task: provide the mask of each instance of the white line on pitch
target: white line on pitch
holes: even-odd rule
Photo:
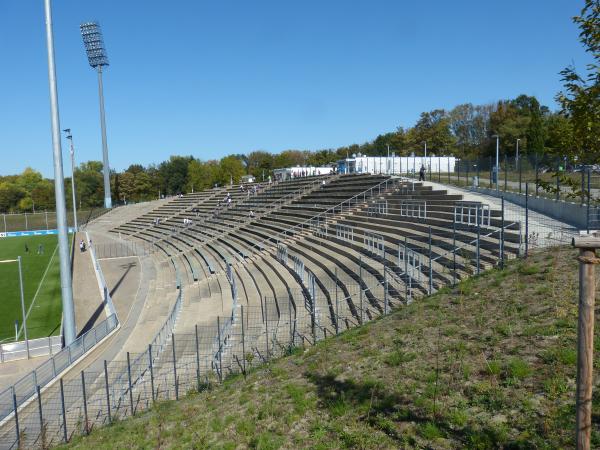
[[[46,276],[52,264],[52,262],[56,254],[57,248],[58,250],[58,245],[57,245],[54,250],[50,260],[46,268],[35,293],[31,303],[27,311],[26,315],[25,320],[27,320],[34,305],[37,297],[39,293]],[[18,335],[20,336],[21,333],[23,328],[22,324]]]

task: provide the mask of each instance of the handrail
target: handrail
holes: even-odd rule
[[[171,237],[181,234],[184,230],[192,228],[202,224],[209,220],[210,220],[210,216],[208,215],[203,217],[196,223],[194,223],[192,227],[180,226],[178,227],[175,225],[168,235],[159,239],[152,241],[152,245],[161,242],[162,242]],[[170,216],[167,220],[174,217],[182,214],[191,210],[197,206],[196,204],[192,207],[186,208],[186,209]],[[243,202],[249,198],[247,197],[245,198],[240,198],[233,202],[232,203],[232,207],[237,205]],[[143,231],[147,231],[153,227],[148,227],[140,230],[130,236],[135,236]],[[268,190],[275,186],[275,184],[271,184]],[[209,199],[214,197],[215,193],[209,197]],[[222,194],[223,190],[222,187],[219,193]],[[258,195],[258,192],[252,196],[254,197]],[[214,214],[214,210],[208,214]]]
[[[394,186],[401,182],[399,179],[391,178],[387,178],[387,179],[368,189],[355,195],[332,207],[315,215],[308,219],[285,230],[279,232],[273,237],[264,239],[252,246],[258,247],[260,251],[265,243],[270,242],[274,239],[276,239],[275,243],[278,243],[280,235],[288,236],[288,234],[292,236],[294,235],[293,230],[300,228],[302,231],[306,225],[320,217],[336,214],[336,210],[339,208],[341,214],[343,214],[343,209],[345,204],[348,204],[348,210],[350,209],[353,199],[355,205],[359,203],[358,200],[361,196],[364,202],[367,198],[367,193],[370,194],[368,198],[373,197],[375,188],[380,195],[382,191],[381,186],[385,184],[384,192],[389,189],[388,184]]]
[[[101,296],[105,305],[107,316],[113,315],[117,316],[116,312],[108,286],[105,279],[98,259],[97,259],[93,245],[90,243],[90,239],[88,231],[85,231],[86,239],[89,244],[88,248],[94,269],[100,291]]]
[[[295,191],[277,199],[274,202],[267,204],[265,210],[253,218],[248,217],[246,220],[237,223],[233,226],[223,226],[219,232],[224,233],[233,231],[253,220],[261,218],[265,215],[282,206],[290,200],[296,197],[314,189],[316,185],[320,185],[324,178],[320,178],[307,185],[306,185]],[[214,218],[206,217],[200,222],[196,223],[191,227],[181,227],[176,234],[180,234],[187,230],[193,229],[203,223],[210,221],[211,225],[218,225]],[[200,244],[205,244],[214,242],[222,236],[212,236],[205,239],[201,238]],[[187,251],[196,249],[198,245],[193,245],[190,249],[178,252],[177,254],[182,254]],[[175,233],[173,233],[168,236],[159,240],[162,241],[175,235]],[[224,219],[222,224],[225,225]],[[154,241],[155,243],[160,241]]]
[[[15,399],[18,408],[36,393],[37,387],[42,388],[47,385],[61,373],[82,357],[120,326],[117,317],[113,314],[85,333],[41,364],[34,370],[25,375],[11,386],[0,392],[0,420],[14,413],[13,398]]]

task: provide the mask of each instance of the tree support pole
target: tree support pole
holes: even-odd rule
[[[576,449],[581,450],[590,450],[590,444],[592,420],[593,355],[594,335],[595,272],[594,265],[600,264],[600,258],[596,258],[595,249],[600,247],[600,235],[589,235],[573,239],[573,246],[580,249],[579,260],[579,301],[578,334],[577,373],[576,398]]]

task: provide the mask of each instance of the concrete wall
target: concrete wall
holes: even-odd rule
[[[571,225],[583,230],[587,228],[587,206],[565,201],[557,201],[539,197],[537,198],[530,195],[528,201],[528,208],[539,213],[544,214],[553,218]],[[494,189],[480,188],[470,188],[471,191],[493,196],[496,197],[504,196],[505,200],[523,207],[525,206],[526,199],[524,194],[509,192],[497,191]],[[591,206],[590,211],[590,226],[596,228],[595,219],[600,215],[600,208]]]

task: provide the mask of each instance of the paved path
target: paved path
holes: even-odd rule
[[[80,252],[78,243],[82,240],[86,241],[85,233],[79,232],[76,237],[74,255],[73,284],[73,291],[77,336],[92,328],[98,323],[105,319],[103,300],[99,289],[90,251]]]

